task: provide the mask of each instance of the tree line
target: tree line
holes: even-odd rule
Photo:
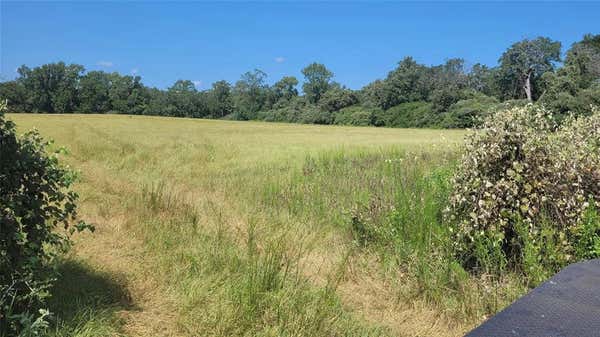
[[[352,90],[333,80],[335,75],[324,65],[315,62],[302,69],[304,79],[299,93],[300,81],[293,76],[285,76],[270,86],[267,82],[267,73],[257,69],[245,73],[233,84],[223,80],[214,82],[209,90],[198,90],[192,81],[181,79],[165,90],[145,86],[140,77],[97,71],[85,72],[84,66],[59,62],[31,68],[24,65],[18,69],[18,78],[0,83],[0,97],[7,99],[13,112],[55,113],[108,113],[244,120],[256,120],[322,124],[367,125],[397,127],[437,127],[456,128],[471,127],[482,117],[502,106],[532,102],[543,104],[558,115],[590,113],[592,105],[600,105],[600,35],[587,34],[579,41],[573,44],[562,57],[560,42],[544,37],[522,40],[511,45],[500,57],[496,66],[490,67],[479,63],[467,68],[464,59],[453,58],[440,65],[429,66],[419,63],[411,57],[405,57],[385,78],[376,80],[359,90]]]

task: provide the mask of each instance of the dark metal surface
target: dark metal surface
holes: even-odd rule
[[[538,337],[600,337],[600,258],[570,265],[550,279],[466,335],[470,337],[513,337],[517,336]]]

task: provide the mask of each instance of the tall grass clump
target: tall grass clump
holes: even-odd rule
[[[75,178],[73,173],[59,164],[57,155],[47,153],[46,149],[49,144],[34,130],[21,137],[16,136],[13,123],[5,119],[3,113],[7,105],[3,101],[0,105],[0,231],[1,235],[0,244],[0,336],[36,336],[46,330],[50,314],[45,303],[49,295],[49,290],[55,278],[54,266],[59,253],[70,246],[69,236],[74,230],[87,228],[85,224],[81,222],[74,226],[69,226],[76,216],[77,194],[69,189]]]
[[[336,175],[328,174],[331,187],[337,189],[337,194],[349,195],[347,188],[356,189],[363,193],[361,198],[354,196],[345,202],[345,206],[351,205],[345,217],[349,227],[350,237],[355,247],[354,259],[370,255],[378,261],[380,269],[374,269],[370,258],[367,267],[372,272],[379,272],[387,279],[397,297],[395,301],[433,305],[452,318],[462,321],[479,320],[481,316],[495,312],[516,298],[524,290],[510,279],[479,279],[472,277],[455,257],[452,251],[451,231],[444,217],[444,210],[449,204],[449,199],[452,189],[452,180],[457,164],[457,152],[440,149],[433,152],[385,151],[376,155],[347,157],[336,168],[370,166],[369,175],[359,172],[352,174],[344,169]],[[327,165],[320,160],[313,163],[315,173]],[[312,200],[319,198],[318,194],[306,194],[306,198]],[[331,176],[339,177],[349,183],[343,184]],[[505,288],[500,288],[500,282],[507,283]]]
[[[486,121],[482,130],[474,133],[467,140],[466,149],[453,180],[453,189],[448,210],[448,217],[451,224],[453,249],[457,258],[468,269],[478,273],[501,273],[507,271],[515,271],[525,276],[529,284],[535,285],[570,262],[600,256],[598,241],[600,226],[597,209],[600,205],[600,112],[596,108],[590,117],[570,118],[557,126],[550,114],[542,108],[529,105],[525,107],[518,107],[499,112]]]
[[[367,325],[346,312],[335,292],[335,279],[321,287],[315,286],[302,275],[299,264],[303,248],[291,245],[290,233],[284,231],[259,231],[254,223],[249,223],[246,232],[234,234],[229,231],[229,224],[219,208],[203,208],[203,212],[216,212],[214,221],[206,222],[207,215],[200,212],[195,205],[184,197],[173,194],[173,188],[162,182],[143,186],[131,205],[134,210],[145,210],[138,214],[146,247],[156,255],[156,267],[172,286],[168,295],[178,303],[179,317],[178,322],[182,331],[188,335],[221,336],[382,336],[385,331]]]

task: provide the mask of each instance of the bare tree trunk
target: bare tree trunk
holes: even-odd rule
[[[531,101],[532,101],[532,95],[531,76],[534,70],[530,69],[529,69],[526,74],[525,76],[525,80],[523,88],[524,89],[528,100]]]

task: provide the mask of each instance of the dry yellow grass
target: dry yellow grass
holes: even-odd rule
[[[414,154],[425,154],[426,160],[438,162],[461,143],[463,131],[363,128],[109,115],[44,115],[10,114],[21,132],[36,126],[44,136],[69,149],[63,160],[83,174],[77,189],[81,196],[81,217],[96,224],[97,233],[78,236],[76,248],[69,258],[106,273],[130,296],[127,304],[114,304],[113,333],[131,336],[265,335],[345,335],[458,336],[474,323],[459,321],[418,299],[405,303],[388,276],[383,275],[371,253],[356,250],[348,233],[348,209],[375,198],[385,205],[393,204],[394,179],[402,179],[400,174],[388,175],[382,162],[387,159],[421,160]],[[73,328],[74,323],[64,322],[63,335],[95,336]],[[291,271],[295,270],[298,276],[271,271],[271,257]],[[263,270],[269,270],[277,281],[262,288]],[[79,318],[78,325],[92,324]]]

